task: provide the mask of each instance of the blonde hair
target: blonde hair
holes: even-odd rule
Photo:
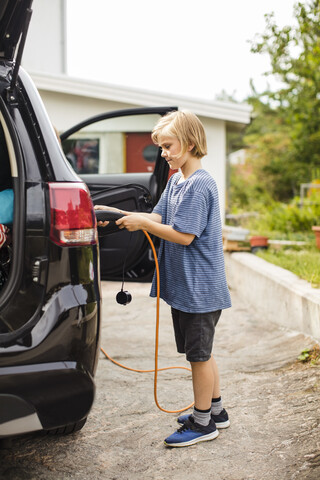
[[[162,117],[155,126],[151,136],[154,143],[159,144],[162,137],[168,136],[169,137],[176,137],[179,141],[181,145],[181,150],[178,157],[180,157],[186,153],[190,145],[195,145],[191,151],[191,154],[195,157],[200,159],[207,154],[207,146],[205,130],[201,122],[197,116],[191,112],[184,110],[179,111],[174,111],[167,114]]]

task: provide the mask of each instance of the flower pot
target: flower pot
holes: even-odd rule
[[[312,230],[314,231],[316,239],[316,245],[319,250],[320,248],[320,226],[312,226]]]
[[[253,253],[258,250],[261,249],[267,249],[268,247],[268,237],[262,236],[253,236],[251,237],[250,238],[250,242],[251,250]]]

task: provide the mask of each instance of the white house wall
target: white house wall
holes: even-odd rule
[[[219,193],[220,211],[224,221],[225,209],[226,187],[226,128],[225,121],[199,116],[206,130],[208,155],[202,159],[203,167],[209,172],[216,181]]]
[[[57,92],[45,91],[40,89],[39,92],[52,122],[60,133],[68,129],[77,123],[88,118],[105,112],[127,108],[133,108],[138,106],[131,104],[131,105],[118,102],[109,101],[87,97],[67,94]]]

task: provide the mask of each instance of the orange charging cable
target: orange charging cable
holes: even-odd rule
[[[147,238],[149,242],[152,249],[156,268],[157,282],[157,291],[156,314],[156,322],[155,345],[155,368],[148,370],[143,370],[131,368],[121,364],[108,355],[105,350],[101,347],[102,353],[113,363],[120,367],[130,371],[141,373],[149,373],[154,372],[154,398],[156,406],[162,411],[168,413],[179,413],[188,410],[195,404],[193,403],[181,409],[177,410],[169,410],[162,408],[159,404],[157,397],[157,388],[158,372],[161,371],[173,369],[183,369],[188,371],[192,371],[189,367],[178,366],[158,368],[158,361],[159,339],[159,333],[160,315],[159,317],[160,309],[160,277],[159,266],[156,251],[153,243],[150,236],[147,232],[143,230],[143,232]]]

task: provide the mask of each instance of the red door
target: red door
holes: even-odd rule
[[[157,157],[158,151],[158,147],[154,145],[151,139],[151,132],[130,132],[126,134],[126,172],[153,172]]]

